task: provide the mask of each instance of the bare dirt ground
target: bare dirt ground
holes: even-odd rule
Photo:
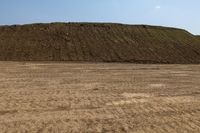
[[[158,133],[166,132],[171,133],[187,133],[200,132],[200,65],[146,65],[124,64],[100,64],[78,63],[28,63],[6,62],[0,62],[0,132],[32,132],[36,133],[43,132],[71,132],[78,133],[82,132],[87,133],[105,132]]]

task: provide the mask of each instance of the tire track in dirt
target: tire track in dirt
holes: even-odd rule
[[[198,80],[199,70],[199,66],[187,65],[183,66],[179,65],[151,65],[115,64],[63,64],[55,63],[43,65],[35,63],[36,67],[34,74],[32,67],[27,67],[32,64],[26,64],[26,69],[20,69],[23,64],[17,65],[14,71],[12,62],[2,66],[0,61],[0,66],[2,70],[7,69],[6,71],[1,71],[0,75],[8,75],[0,78],[4,87],[0,89],[0,104],[0,130],[3,132],[89,132],[144,132],[152,133],[179,132],[200,132],[200,109]],[[189,76],[183,75],[174,76],[178,73],[184,73]],[[20,76],[19,80],[17,77],[18,73]],[[191,77],[192,74],[195,78]]]

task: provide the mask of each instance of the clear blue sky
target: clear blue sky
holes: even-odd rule
[[[0,25],[35,23],[42,22],[42,23],[51,22],[112,22],[134,24],[142,24],[159,25],[175,27],[183,28],[195,34],[200,34],[200,0],[0,0]]]

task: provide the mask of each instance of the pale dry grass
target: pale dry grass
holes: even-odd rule
[[[76,133],[85,132],[89,132],[93,133],[100,132],[116,132],[159,133],[165,132],[174,133],[186,132],[184,133],[200,132],[200,65],[145,65],[123,64],[105,64],[73,63],[52,63],[54,62],[34,63],[0,62],[0,132],[31,132],[35,133],[44,132],[72,132]]]

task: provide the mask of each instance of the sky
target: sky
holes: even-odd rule
[[[173,27],[181,28],[185,29],[194,34],[200,35],[200,0],[0,0],[0,25],[24,24],[35,23],[61,22],[110,22],[114,23],[135,24],[140,24],[157,25]]]

